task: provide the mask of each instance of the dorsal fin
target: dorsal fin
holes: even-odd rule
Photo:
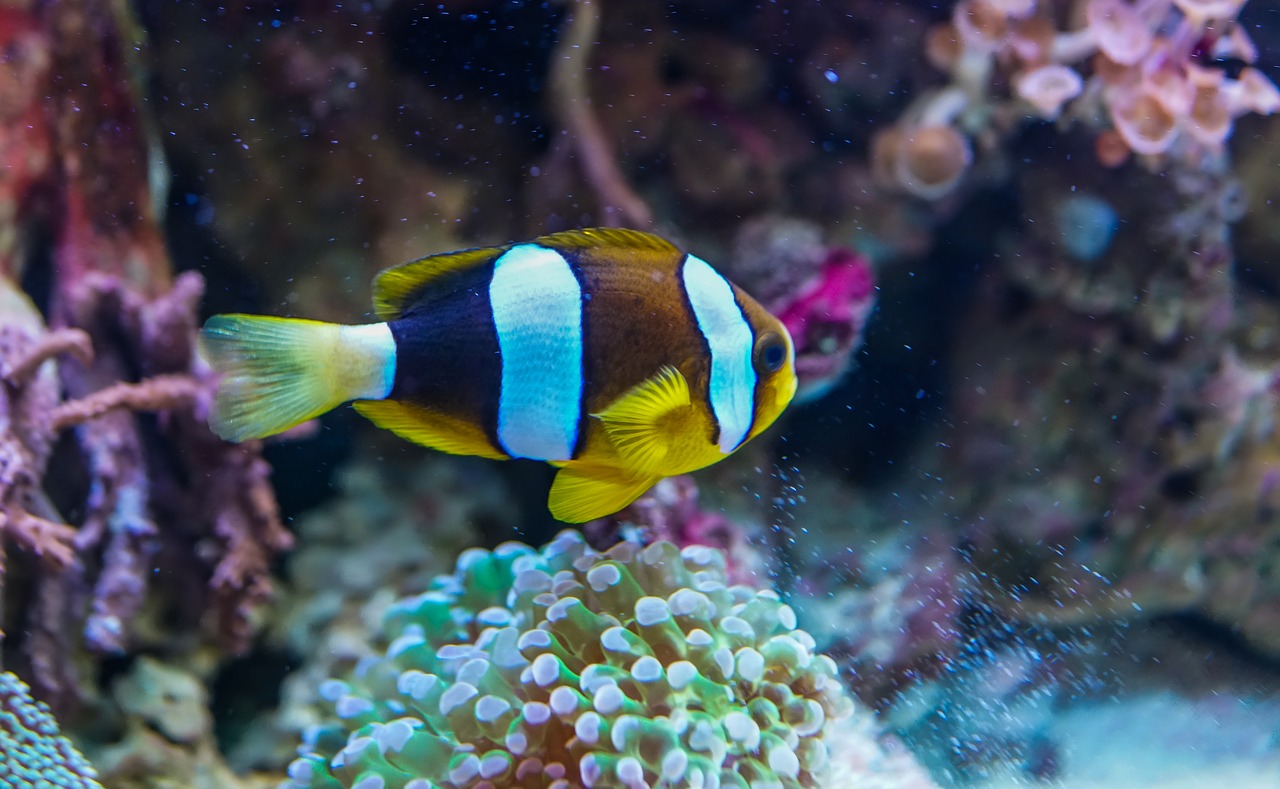
[[[584,228],[555,233],[537,238],[534,243],[558,250],[577,250],[600,247],[624,248],[669,253],[680,252],[673,244],[658,236],[642,231],[617,228]]]
[[[487,263],[510,249],[514,244],[479,248],[428,256],[387,269],[378,274],[373,283],[373,296],[375,312],[381,320],[388,321],[398,318],[424,286],[442,276]],[[629,249],[678,254],[679,250],[663,238],[643,231],[609,228],[586,228],[555,233],[535,239],[532,243],[558,250],[579,250],[593,248]]]
[[[376,276],[373,283],[373,296],[375,312],[381,320],[388,321],[398,318],[415,296],[424,286],[442,276],[461,271],[489,262],[511,247],[507,246],[478,248],[429,256],[401,264],[385,270]]]

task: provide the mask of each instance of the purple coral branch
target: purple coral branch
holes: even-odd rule
[[[269,482],[270,466],[261,458],[258,448],[222,445],[220,466],[225,470],[209,488],[204,507],[216,513],[214,531],[224,542],[224,551],[213,572],[210,584],[213,594],[213,614],[223,638],[233,650],[239,651],[247,648],[252,632],[250,614],[254,608],[270,599],[272,593],[269,568],[273,555],[292,547],[292,534],[282,527],[275,497]],[[225,506],[231,500],[238,506]]]
[[[33,377],[43,363],[59,355],[69,354],[86,364],[92,359],[92,346],[89,336],[84,332],[77,329],[61,329],[49,333],[37,339],[34,345],[6,366],[0,366],[0,378],[15,386],[23,384]]]
[[[0,532],[14,540],[19,546],[44,559],[55,569],[61,569],[67,567],[73,559],[73,542],[75,531],[69,526],[19,510],[8,512],[0,511]],[[4,569],[0,565],[0,573]]]
[[[117,410],[142,411],[159,411],[172,410],[192,404],[200,385],[191,376],[170,374],[157,376],[138,383],[118,383],[78,400],[63,403],[53,412],[51,421],[54,429],[60,431]]]
[[[0,549],[9,544],[43,558],[27,589],[0,589],[8,603],[16,593],[35,596],[24,608],[23,648],[42,696],[69,703],[76,696],[76,653],[84,648],[115,653],[134,645],[142,629],[131,626],[148,596],[193,578],[206,582],[205,595],[175,594],[165,601],[216,610],[218,645],[239,651],[249,643],[252,607],[268,597],[271,559],[288,544],[257,447],[229,447],[210,434],[203,420],[213,381],[195,352],[195,331],[204,282],[198,274],[173,275],[148,178],[148,140],[130,65],[126,8],[97,0],[0,8],[0,43],[12,56],[0,85],[16,106],[0,123],[0,202],[11,207],[0,221],[0,236],[22,239],[28,220],[37,219],[52,235],[52,295],[48,310],[52,331],[17,288],[22,260],[10,246],[0,245],[0,502]],[[83,521],[76,529],[44,498],[46,484],[54,494],[65,475],[46,473],[53,440],[71,428],[89,480]],[[71,356],[79,363],[45,364],[58,354]],[[138,420],[138,411],[159,412],[154,424]]]

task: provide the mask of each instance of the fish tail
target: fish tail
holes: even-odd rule
[[[212,368],[223,375],[209,419],[210,428],[225,440],[238,442],[277,434],[326,412],[351,399],[384,399],[389,394],[395,374],[395,345],[387,323],[351,326],[308,320],[237,314],[210,317],[201,333],[201,347]]]

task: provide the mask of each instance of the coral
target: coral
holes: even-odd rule
[[[578,533],[566,531],[540,552],[516,543],[463,553],[454,575],[440,577],[427,593],[400,601],[388,611],[383,630],[390,642],[384,656],[364,662],[348,681],[328,681],[322,693],[333,702],[339,721],[311,730],[289,772],[292,786],[605,786],[687,782],[693,785],[815,786],[829,758],[822,736],[852,709],[829,658],[814,654],[812,638],[795,627],[794,613],[772,593],[724,583],[723,555],[713,549],[657,543],[644,548],[624,542],[601,554],[589,548]]]
[[[1280,109],[1280,90],[1254,65],[1258,53],[1243,26],[1234,22],[1245,1],[1199,2],[1096,0],[1002,2],[998,0],[960,0],[953,6],[951,20],[929,32],[926,50],[932,62],[949,73],[951,84],[920,96],[894,127],[878,133],[872,149],[873,166],[882,184],[933,200],[954,190],[971,163],[970,138],[993,150],[1001,139],[1031,116],[1058,122],[1062,128],[1079,122],[1096,132],[1098,160],[1115,167],[1131,153],[1153,159],[1221,152],[1237,118],[1249,114],[1269,115]],[[1238,74],[1223,66],[1238,61]],[[1078,27],[1058,30],[1062,20]]]
[[[73,529],[37,513],[51,509],[40,492],[38,483],[50,453],[55,431],[48,416],[58,407],[59,395],[53,365],[44,363],[61,352],[72,352],[86,358],[89,354],[88,337],[73,329],[52,335],[46,333],[39,313],[25,296],[4,276],[0,277],[0,343],[0,515],[0,591],[3,587],[5,543],[13,543],[42,558],[51,569],[64,569],[73,559]]]
[[[939,547],[937,540],[916,539],[909,544],[895,543],[890,535],[853,566],[834,571],[834,567],[814,566],[804,573],[792,600],[823,650],[835,655],[853,671],[855,692],[866,702],[883,705],[921,681],[945,672],[961,638],[958,623],[965,601],[965,590],[958,579],[962,574],[948,547]]]
[[[200,681],[188,673],[145,656],[138,659],[130,672],[115,683],[114,694],[123,714],[158,732],[170,742],[184,744],[194,743],[211,732],[211,717],[207,707],[206,693]]]
[[[940,789],[938,785],[902,742],[896,738],[885,736],[875,714],[863,707],[856,707],[853,715],[831,729],[825,738],[832,758],[821,783],[824,789]]]
[[[1060,244],[1070,257],[1079,262],[1088,263],[1096,261],[1108,250],[1118,227],[1118,216],[1114,208],[1105,200],[1095,195],[1086,193],[1074,193],[1062,199],[1053,213]]]
[[[779,318],[788,328],[796,347],[795,369],[800,382],[798,396],[802,400],[813,400],[824,394],[837,384],[851,365],[853,356],[862,343],[864,329],[876,302],[874,277],[867,260],[849,250],[837,247],[829,250],[822,260],[817,278],[796,287],[790,300],[775,308]]]
[[[9,54],[0,76],[0,301],[6,305],[0,329],[0,411],[0,509],[5,540],[44,558],[37,570],[4,590],[11,638],[18,633],[32,683],[56,706],[75,700],[82,690],[75,661],[84,648],[100,653],[124,653],[140,636],[144,601],[166,598],[150,611],[194,629],[208,610],[208,633],[233,652],[247,646],[254,610],[269,594],[269,562],[290,540],[278,517],[258,446],[231,447],[215,439],[203,424],[213,377],[195,353],[194,338],[203,281],[194,271],[175,276],[165,249],[159,213],[163,169],[129,58],[143,43],[126,7],[100,1],[50,5],[17,2],[0,11],[0,42]],[[35,278],[48,283],[47,323],[16,287],[37,264],[46,267]],[[46,469],[50,448],[61,431],[70,435],[68,465],[83,469],[83,486],[69,468]],[[53,502],[77,512],[72,525]],[[171,573],[155,573],[162,556]],[[49,361],[60,354],[73,357],[55,366]]]
[[[352,461],[338,473],[340,497],[298,519],[298,547],[287,559],[283,592],[272,608],[264,636],[267,644],[299,658],[300,664],[284,681],[279,706],[270,716],[256,722],[233,746],[228,755],[235,768],[274,767],[289,762],[301,733],[327,716],[316,690],[325,679],[349,672],[358,662],[372,657],[384,612],[396,599],[425,590],[433,577],[448,570],[454,556],[487,534],[510,534],[517,526],[519,512],[495,465],[481,460],[430,454],[397,462],[374,448]]]
[[[874,176],[883,187],[897,187],[920,198],[937,199],[951,192],[956,186],[971,164],[973,156],[969,142],[961,133],[951,126],[949,117],[919,121],[900,127],[895,127],[874,138],[871,156]]]
[[[903,482],[886,491],[855,489],[828,468],[808,470],[800,487],[804,499],[797,545],[788,556],[796,581],[788,599],[804,628],[814,637],[819,650],[834,657],[847,674],[852,691],[864,702],[878,709],[888,708],[904,690],[944,673],[961,648],[964,637],[962,619],[972,596],[972,585],[951,534],[935,513],[918,511],[911,503],[928,492],[927,486]]]
[[[431,578],[448,569],[449,558],[477,541],[483,533],[509,534],[519,523],[510,493],[491,463],[432,454],[399,464],[362,455],[339,472],[340,498],[307,515],[298,522],[299,548],[289,556],[286,571],[290,588],[271,627],[272,637],[298,654],[320,653],[353,663],[369,652],[348,653],[343,646],[372,640],[373,632],[348,633],[334,641],[334,624],[361,619],[376,630],[382,611],[393,600],[424,588]]]
[[[768,215],[743,224],[737,234],[728,266],[735,280],[755,296],[787,326],[796,348],[795,368],[799,381],[798,397],[802,400],[815,400],[837,384],[850,367],[853,356],[862,343],[864,329],[876,303],[875,275],[868,259],[848,249],[823,243],[821,228],[809,221]]]
[[[101,789],[95,770],[65,737],[60,735],[57,724],[46,705],[31,698],[28,686],[12,673],[4,672],[0,674],[0,787],[7,789]]]
[[[752,584],[755,578],[766,576],[766,563],[758,548],[752,544],[745,529],[723,512],[706,508],[699,503],[699,487],[692,476],[684,475],[663,479],[631,505],[615,515],[585,525],[584,530],[592,546],[607,546],[617,541],[620,535],[644,545],[660,541],[670,542],[681,548],[693,545],[711,546],[724,552],[727,580],[734,584]]]
[[[137,383],[119,383],[77,400],[60,402],[52,358],[66,352],[85,365],[94,359],[88,335],[75,328],[45,333],[41,317],[32,304],[4,276],[0,274],[0,301],[7,308],[0,319],[0,450],[0,538],[0,591],[4,575],[4,546],[7,541],[42,558],[49,572],[63,571],[74,563],[76,531],[61,521],[40,486],[54,438],[63,431],[117,410],[162,411],[191,406],[197,390],[193,378],[179,375],[156,376]]]
[[[102,780],[114,789],[149,789],[153,787],[182,787],[186,789],[265,789],[269,784],[265,778],[236,776],[225,764],[215,741],[207,691],[199,679],[184,669],[143,656],[114,684],[113,695],[123,718],[123,732],[119,740],[92,753]]]
[[[1270,572],[1280,545],[1276,514],[1276,386],[1280,363],[1273,295],[1249,288],[1249,261],[1233,259],[1229,223],[1240,214],[1240,189],[1220,154],[1155,175],[1138,168],[1081,171],[1072,164],[1089,151],[1078,135],[1019,175],[1021,225],[1002,239],[969,313],[954,338],[948,424],[931,432],[919,462],[935,471],[985,584],[994,583],[992,602],[1011,621],[1069,623],[1190,612],[1221,624],[1269,655],[1280,651],[1275,623],[1280,613],[1280,589]],[[1085,206],[1092,218],[1068,218],[1082,195],[1107,195],[1107,206]],[[1064,238],[1064,220],[1105,242],[1078,245]],[[914,511],[902,519],[919,522],[924,513]]]

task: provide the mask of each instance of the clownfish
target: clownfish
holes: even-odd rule
[[[728,456],[775,421],[797,391],[793,342],[782,323],[705,261],[650,233],[613,229],[583,229],[552,234],[529,242],[429,256],[382,271],[373,282],[375,312],[382,323],[345,326],[308,320],[233,314],[210,317],[201,333],[206,359],[222,377],[209,419],[213,432],[234,442],[274,435],[350,401],[370,421],[411,441],[448,453],[499,459],[530,458],[559,467],[549,493],[549,511],[560,521],[579,523],[620,511],[662,478],[703,468]]]

